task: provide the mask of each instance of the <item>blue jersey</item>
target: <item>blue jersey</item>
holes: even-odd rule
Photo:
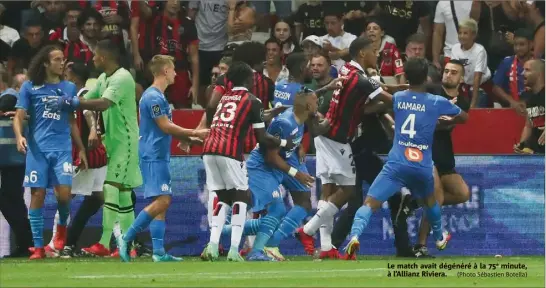
[[[71,134],[71,129],[69,123],[69,118],[73,112],[69,111],[52,112],[46,109],[45,104],[47,97],[54,96],[60,96],[64,94],[75,98],[77,91],[76,85],[68,81],[64,81],[54,84],[47,83],[37,86],[33,85],[31,81],[25,81],[20,90],[16,106],[17,109],[25,109],[29,118],[29,128],[28,141],[29,149],[44,152],[72,151]]]
[[[392,148],[388,156],[388,161],[414,167],[427,168],[433,166],[432,155],[432,148],[434,131],[439,117],[443,115],[457,115],[462,111],[459,107],[452,103],[444,97],[427,93],[423,93],[407,90],[398,92],[393,95],[393,108],[395,119],[395,134]]]
[[[139,141],[139,155],[141,160],[146,161],[170,161],[170,148],[172,136],[163,132],[155,122],[156,118],[166,116],[172,123],[172,115],[170,107],[163,93],[154,87],[150,87],[145,90],[139,103],[140,126],[139,131],[140,136]]]
[[[298,124],[295,119],[294,113],[292,108],[289,108],[274,119],[268,127],[267,132],[272,135],[280,139],[286,139],[291,138],[295,146],[291,149],[281,147],[279,153],[282,158],[287,161],[293,155],[297,156],[297,149],[302,140],[304,132],[304,124]],[[263,156],[266,148],[261,146],[251,151],[251,159],[254,164],[265,164],[264,158]],[[247,164],[248,165],[254,165],[252,164]]]
[[[288,106],[292,106],[294,102],[294,98],[296,94],[301,90],[303,85],[299,83],[287,82],[284,81],[276,84],[274,94],[273,103],[273,107]]]

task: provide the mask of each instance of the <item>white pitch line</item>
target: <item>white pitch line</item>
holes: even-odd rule
[[[69,278],[78,279],[98,279],[121,278],[131,277],[134,278],[169,277],[199,277],[206,276],[210,278],[232,278],[253,276],[257,274],[266,275],[271,274],[278,278],[279,275],[308,273],[310,272],[320,274],[340,273],[347,272],[367,272],[388,270],[385,268],[362,268],[360,269],[351,269],[319,270],[315,269],[311,270],[280,270],[258,271],[223,272],[205,272],[183,273],[165,273],[143,274],[123,274],[101,275],[80,275],[72,276]]]

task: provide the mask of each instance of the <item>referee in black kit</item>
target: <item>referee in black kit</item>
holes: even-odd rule
[[[9,257],[28,257],[29,253],[28,248],[32,246],[32,235],[28,218],[28,212],[24,200],[24,192],[23,183],[25,172],[25,156],[17,151],[15,137],[12,126],[13,120],[10,119],[14,114],[18,93],[17,89],[19,85],[15,85],[15,89],[11,88],[4,91],[0,95],[0,156],[0,189],[0,211],[4,216],[15,235],[16,241],[16,248],[10,251],[14,251]],[[14,83],[20,83],[19,79],[24,80],[19,74],[14,77]]]

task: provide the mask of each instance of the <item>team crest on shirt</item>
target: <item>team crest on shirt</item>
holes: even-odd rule
[[[155,117],[156,115],[156,117],[161,115],[161,110],[159,104],[155,104],[150,108],[152,108],[152,112]]]
[[[163,184],[161,187],[161,191],[164,192],[166,192],[170,190],[170,188],[168,184]]]

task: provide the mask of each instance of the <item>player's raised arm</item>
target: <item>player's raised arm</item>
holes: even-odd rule
[[[210,127],[217,108],[221,98],[226,91],[227,80],[226,75],[221,75],[217,80],[213,90],[212,90],[210,98],[205,111],[206,116],[206,127]]]

